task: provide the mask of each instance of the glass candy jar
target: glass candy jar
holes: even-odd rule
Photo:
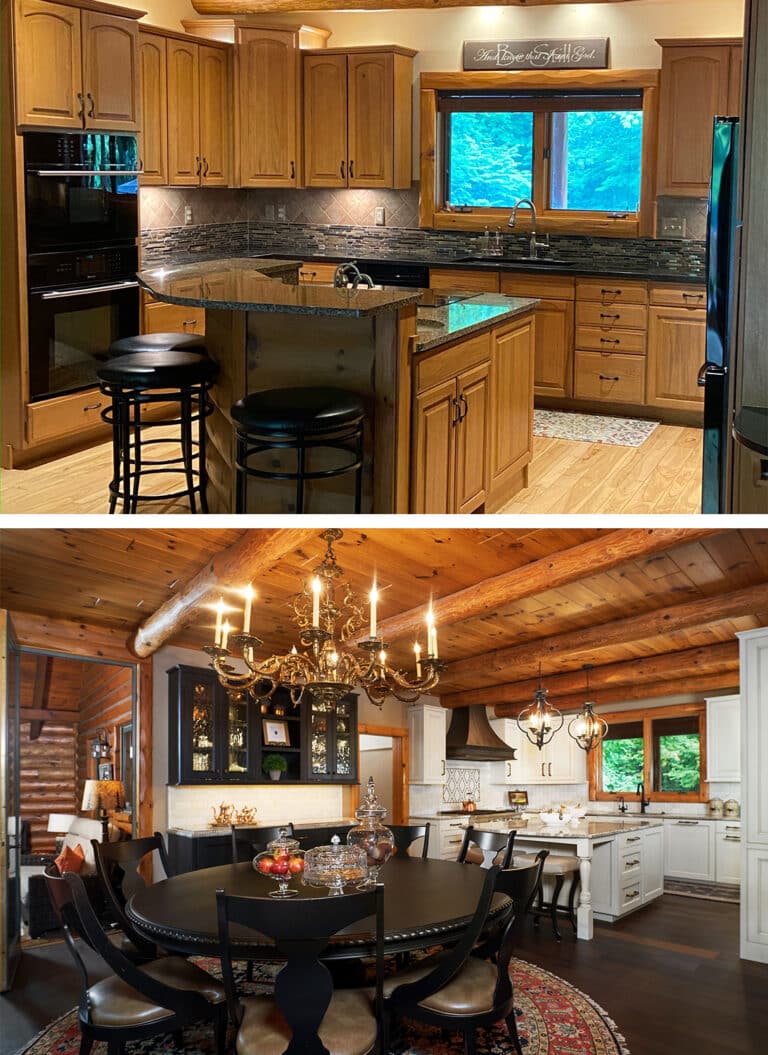
[[[334,834],[330,845],[319,846],[305,852],[305,861],[304,882],[309,885],[327,887],[331,896],[343,895],[345,885],[363,882],[367,879],[367,867],[365,853],[356,847],[342,844],[338,836]]]
[[[379,869],[391,857],[394,846],[394,836],[390,829],[383,825],[382,819],[386,814],[386,809],[377,799],[374,778],[370,777],[368,782],[365,797],[355,814],[360,824],[348,832],[347,839],[348,845],[357,847],[365,853],[368,867],[368,882],[372,885],[377,882]]]
[[[279,888],[270,892],[270,897],[283,898],[296,896],[298,891],[289,887],[289,882],[304,875],[304,854],[297,839],[289,837],[288,830],[283,828],[276,839],[269,842],[266,850],[256,855],[253,860],[253,866],[262,876],[276,880]]]

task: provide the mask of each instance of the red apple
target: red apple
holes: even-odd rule
[[[258,863],[258,870],[263,874],[267,875],[272,874],[273,870],[273,861],[269,858],[261,858]]]
[[[285,858],[280,858],[273,861],[271,867],[271,875],[286,875],[289,871],[289,861]]]
[[[290,858],[289,863],[289,871],[293,874],[301,874],[304,870],[304,861],[302,857],[295,856]]]

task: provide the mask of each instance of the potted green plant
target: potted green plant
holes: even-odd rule
[[[264,759],[262,768],[264,772],[269,774],[270,778],[274,781],[279,781],[282,772],[286,771],[287,767],[287,763],[284,757],[275,753],[267,755]]]

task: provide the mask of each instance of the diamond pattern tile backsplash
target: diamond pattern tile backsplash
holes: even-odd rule
[[[443,787],[442,797],[443,803],[448,804],[458,805],[471,798],[477,803],[480,799],[480,784],[481,774],[479,768],[449,767],[446,774],[446,782]]]

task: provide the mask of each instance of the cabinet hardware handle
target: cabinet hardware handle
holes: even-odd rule
[[[459,420],[462,421],[465,419],[468,413],[468,403],[464,394],[462,392],[459,397],[459,398],[464,408],[463,412]]]
[[[343,180],[345,177],[345,164],[343,160],[342,160],[340,164],[340,176]]]
[[[88,117],[93,117],[95,112],[95,98],[89,91],[86,95],[87,99],[90,100],[90,107],[88,111]]]
[[[629,868],[634,867],[640,864],[640,858],[636,858],[631,860],[627,860],[625,863],[625,868]]]
[[[543,761],[541,764],[541,773],[542,777],[546,777],[545,770],[545,764]]]
[[[605,381],[618,382],[621,378],[618,376],[611,376],[599,374],[599,380]]]
[[[85,101],[83,93],[78,91],[76,94],[78,99],[80,103],[80,110],[76,116],[84,122],[85,114]]]
[[[620,320],[621,316],[620,314],[615,314],[601,313],[599,317],[602,319]]]
[[[349,162],[349,177],[350,179],[354,179],[354,160],[350,159]]]
[[[740,831],[740,825],[727,825],[726,823],[725,828],[726,831],[732,830],[731,831],[735,830]]]
[[[625,900],[628,900],[639,895],[640,892],[638,888],[634,890],[625,892]]]
[[[507,777],[511,777],[512,773],[511,768],[511,762],[507,762],[506,766],[507,768]]]
[[[451,423],[452,427],[456,426],[460,423],[462,419],[461,414],[461,407],[459,401],[456,397],[452,397],[451,401],[456,413]]]
[[[601,295],[621,295],[622,290],[620,289],[601,288]]]
[[[600,343],[604,343],[612,344],[616,345],[621,343],[620,339],[615,338],[613,339],[601,337],[600,339]]]
[[[84,405],[83,412],[87,412],[87,411],[99,409],[103,405],[102,402],[96,402],[98,403]]]
[[[725,837],[724,835],[724,841],[730,841],[741,842],[741,840],[739,836],[726,835]]]
[[[548,763],[548,776],[552,776],[552,762]]]
[[[700,823],[695,820],[679,820],[674,823],[680,826],[696,826]]]
[[[196,319],[187,319],[189,320],[184,320],[183,325],[184,326],[192,326],[192,327],[196,326],[198,320]]]
[[[446,764],[445,760],[441,760],[441,775],[445,776],[446,770]]]
[[[209,164],[207,160],[207,158],[203,158],[204,166],[203,177],[207,177],[209,170]]]
[[[201,171],[201,159],[199,156],[195,156],[196,170],[195,174],[200,177]]]
[[[704,298],[702,293],[695,293],[683,292],[682,294],[683,298],[687,298],[700,300]]]
[[[143,163],[143,159],[139,156],[138,162],[138,166],[139,170],[143,173],[144,166]]]
[[[291,160],[290,165],[290,178],[293,179],[295,178],[295,164],[293,160]]]
[[[629,836],[626,840],[627,843],[632,842],[636,842],[640,841],[641,837],[639,836]]]

